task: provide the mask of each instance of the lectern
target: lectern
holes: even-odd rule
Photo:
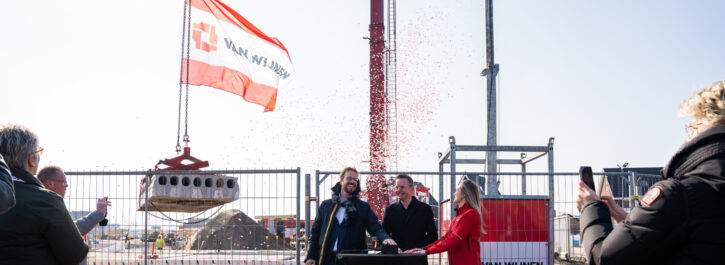
[[[336,256],[340,264],[347,265],[405,265],[428,265],[427,256],[423,254],[353,254],[341,253]]]

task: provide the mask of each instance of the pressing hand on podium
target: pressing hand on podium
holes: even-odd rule
[[[313,259],[308,259],[305,263],[305,265],[315,265],[315,260]]]
[[[405,254],[425,254],[425,250],[421,248],[413,248],[415,249],[410,249],[403,252]]]
[[[388,245],[397,246],[397,244],[394,240],[389,238],[390,239],[385,239],[383,242],[383,244]]]

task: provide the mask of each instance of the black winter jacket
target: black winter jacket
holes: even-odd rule
[[[16,200],[16,205],[5,214],[0,215],[0,264],[7,265],[17,264],[21,265],[36,264],[51,265],[55,264],[72,265],[77,265],[85,258],[89,248],[84,242],[61,197],[51,191],[44,188],[38,179],[28,172],[24,170],[10,167],[12,173],[19,181],[14,181]]]
[[[381,242],[390,238],[383,230],[376,215],[372,211],[368,203],[357,199],[352,199],[356,209],[356,216],[349,216],[347,230],[342,242],[338,242],[338,246],[337,251],[359,251],[367,249],[365,231],[374,236]],[[320,263],[320,253],[323,252],[322,260],[328,260],[332,252],[334,241],[331,237],[331,233],[325,234],[329,223],[331,219],[337,221],[332,211],[336,207],[330,198],[321,203],[311,230],[309,234],[308,252],[305,261],[312,259],[319,265]],[[331,190],[335,193],[339,193],[341,186],[338,182]],[[360,191],[359,185],[352,197],[357,197]],[[331,265],[329,264],[321,264],[322,265]]]
[[[15,195],[14,186],[11,174],[1,155],[0,156],[0,214],[4,213],[10,209],[15,205]]]
[[[656,183],[645,196],[659,194],[647,205],[644,197],[642,205],[635,208],[620,225],[613,228],[607,206],[602,201],[594,201],[583,205],[580,223],[582,231],[582,242],[590,264],[722,264],[725,260],[725,125],[711,128],[684,144],[672,158],[663,171],[664,180]]]

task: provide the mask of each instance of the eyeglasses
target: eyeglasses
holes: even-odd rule
[[[39,154],[37,155],[42,155],[44,151],[44,148],[40,147],[34,152],[37,153]]]
[[[347,177],[346,175],[345,180],[350,181],[359,182],[359,178],[348,176]]]
[[[695,122],[685,125],[685,130],[689,138],[696,134],[699,133],[699,126],[703,125],[703,123],[702,122],[694,123]]]
[[[57,182],[65,184],[66,186],[68,185],[67,180],[57,179],[48,179],[48,180]]]

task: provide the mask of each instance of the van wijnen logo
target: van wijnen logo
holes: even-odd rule
[[[195,48],[208,52],[217,50],[217,46],[218,36],[215,31],[215,27],[216,26],[201,22],[193,24],[193,31],[192,38],[195,43]]]

